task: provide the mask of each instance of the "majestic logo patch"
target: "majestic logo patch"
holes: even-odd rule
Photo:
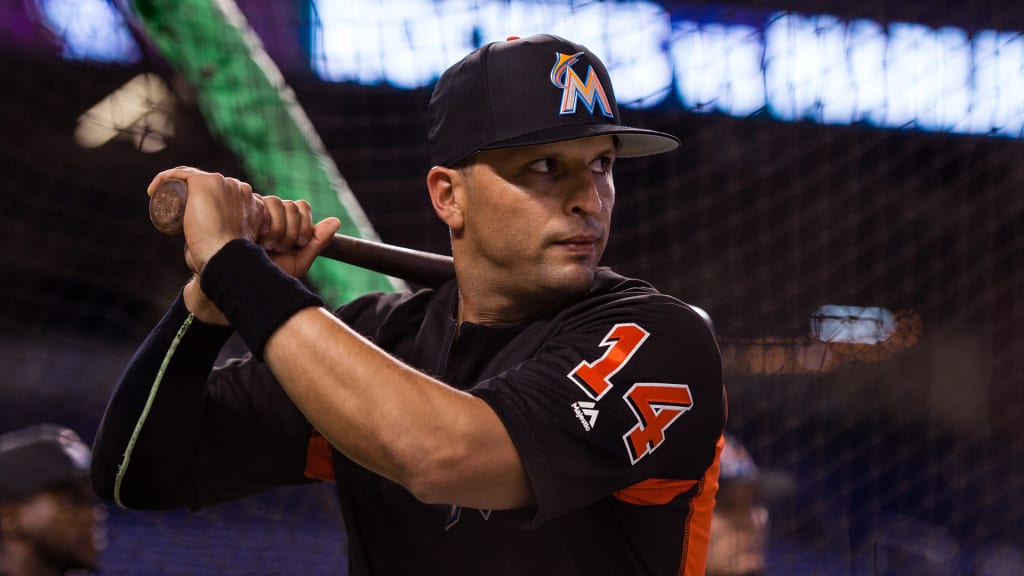
[[[594,402],[578,401],[571,405],[577,418],[581,423],[583,427],[586,431],[590,431],[595,426],[599,413]]]
[[[571,67],[578,61],[583,52],[570,55],[556,52],[556,61],[550,75],[551,82],[563,91],[560,110],[561,115],[575,114],[577,102],[581,100],[592,116],[596,105],[605,117],[613,117],[611,105],[600,81],[592,66],[588,65],[585,78],[581,78]]]

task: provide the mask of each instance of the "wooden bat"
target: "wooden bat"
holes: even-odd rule
[[[357,238],[337,233],[321,254],[321,256],[394,277],[401,278],[425,287],[436,288],[454,277],[452,257]],[[155,190],[150,199],[149,212],[151,221],[160,232],[167,234],[180,234],[183,229],[182,225],[188,192],[186,182],[176,179],[171,179],[164,182]]]

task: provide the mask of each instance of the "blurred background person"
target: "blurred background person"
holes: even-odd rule
[[[96,501],[89,482],[90,450],[72,430],[50,424],[40,424],[0,435],[0,576],[39,576],[95,573],[99,556],[106,543],[104,520],[107,512]]]
[[[719,490],[712,519],[708,559],[706,572],[707,576],[761,576],[765,575],[767,538],[769,513],[763,502],[762,487],[759,470],[747,451],[733,435],[725,434],[725,443],[720,462]]]

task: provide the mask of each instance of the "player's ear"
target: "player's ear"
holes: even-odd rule
[[[460,196],[466,185],[464,172],[460,170],[441,166],[435,166],[427,173],[427,185],[433,207],[438,216],[453,232],[461,229],[464,221],[462,207],[459,201]]]

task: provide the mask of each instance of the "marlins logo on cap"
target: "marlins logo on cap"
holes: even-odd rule
[[[560,114],[575,114],[577,101],[582,101],[589,112],[593,115],[595,103],[603,115],[610,118],[614,117],[608,98],[601,83],[592,66],[588,66],[585,80],[580,78],[572,68],[584,52],[578,52],[571,55],[556,52],[556,62],[551,71],[551,83],[563,90]]]

